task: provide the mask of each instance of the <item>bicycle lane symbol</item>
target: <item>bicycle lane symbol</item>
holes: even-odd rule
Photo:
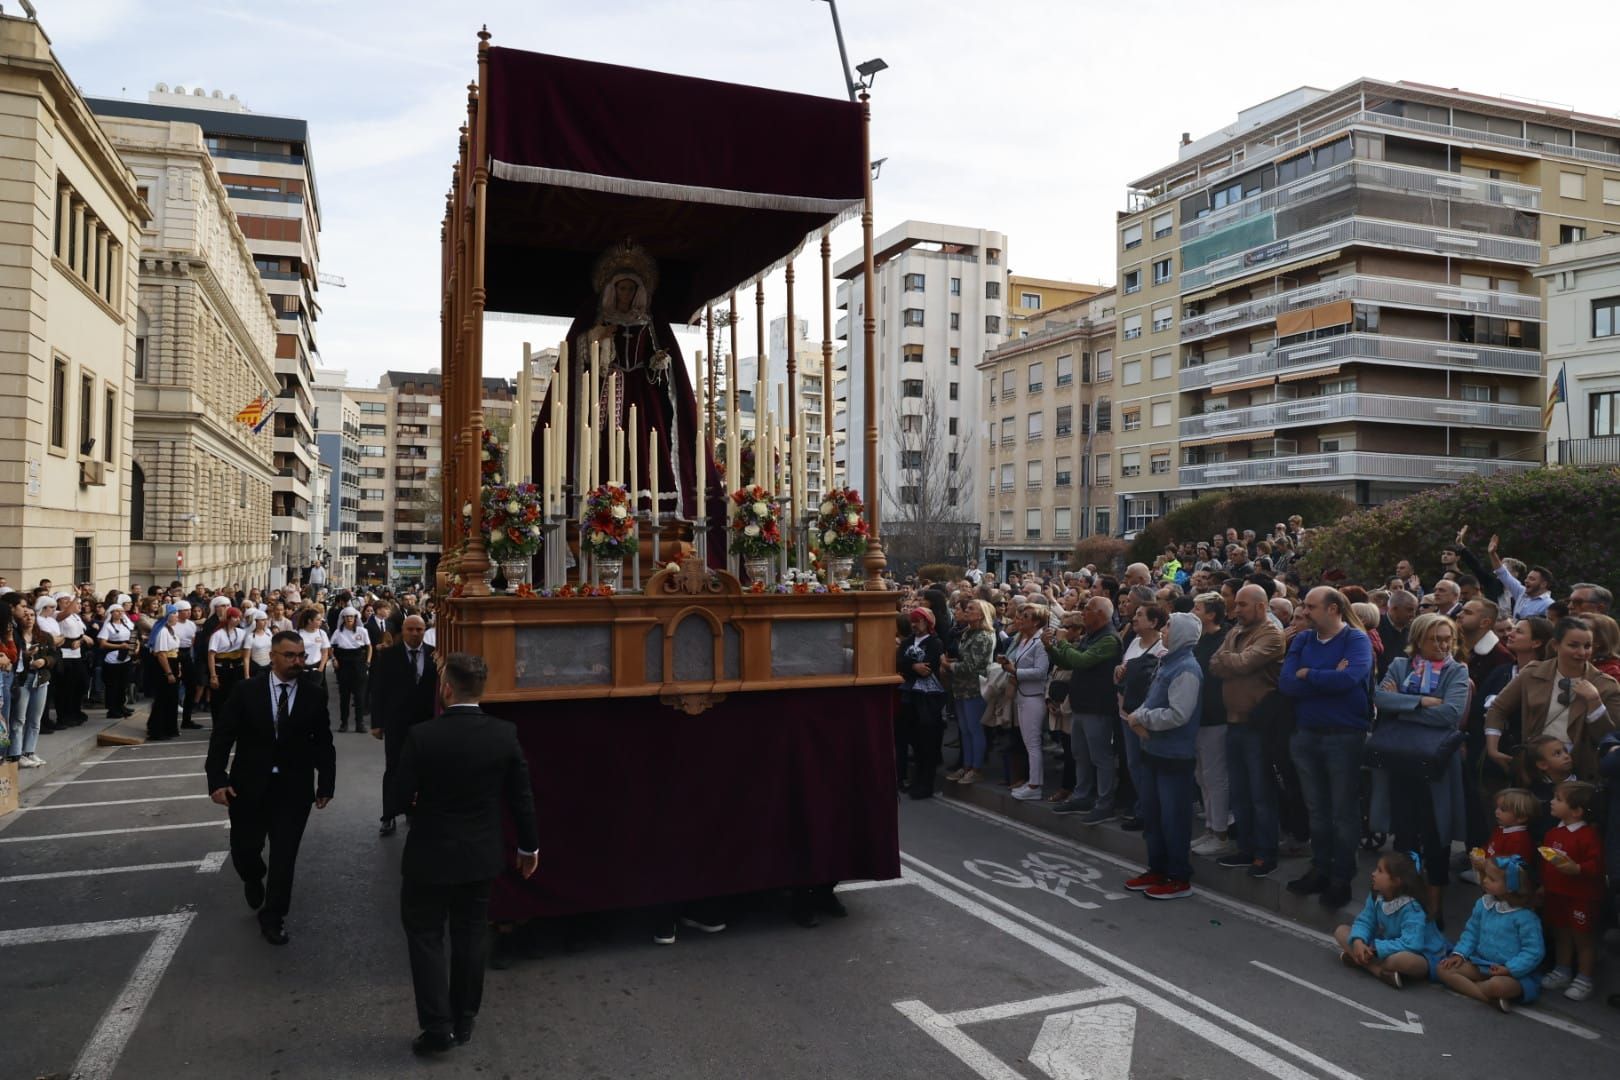
[[[1098,883],[1103,877],[1102,871],[1091,865],[1049,852],[1032,852],[1019,862],[1019,869],[986,859],[964,860],[964,867],[969,873],[997,885],[1018,889],[1035,889],[1060,898],[1082,910],[1096,910],[1101,906],[1094,900],[1071,894],[1071,890],[1089,890],[1102,900],[1111,901],[1127,899],[1129,894],[1109,890]]]

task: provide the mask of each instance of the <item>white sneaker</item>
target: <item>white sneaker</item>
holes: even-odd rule
[[[1042,799],[1042,793],[1040,788],[1025,785],[1025,786],[1015,789],[1011,793],[1012,797],[1016,799],[1026,801]]]
[[[1228,839],[1223,839],[1212,833],[1209,845],[1200,853],[1206,856],[1216,858],[1235,853],[1237,849],[1235,844]]]
[[[1573,973],[1568,969],[1556,967],[1541,978],[1542,988],[1549,991],[1559,990],[1572,985]]]
[[[1204,848],[1213,840],[1213,833],[1206,829],[1202,834],[1194,838],[1190,843],[1189,850],[1194,853],[1202,854]]]
[[[38,768],[45,764],[44,760],[40,759],[33,755],[23,755],[19,760],[19,766],[22,768]]]
[[[1574,979],[1562,995],[1567,999],[1575,1001],[1585,1001],[1593,994],[1593,981],[1589,978],[1582,976]]]

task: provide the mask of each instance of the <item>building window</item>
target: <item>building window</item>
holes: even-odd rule
[[[958,434],[958,419],[953,417],[948,420],[948,434],[954,436]]]
[[[1153,239],[1161,239],[1169,235],[1173,229],[1174,216],[1173,212],[1166,212],[1155,216],[1151,222]]]
[[[73,554],[74,584],[95,583],[93,560],[92,538],[88,537],[75,537]]]
[[[78,405],[79,415],[79,437],[78,454],[89,455],[94,437],[93,416],[93,401],[95,385],[95,379],[93,375],[81,374]]]
[[[1588,398],[1589,412],[1589,436],[1594,437],[1620,435],[1620,391],[1606,391],[1589,394]]]
[[[959,388],[960,384],[957,382],[951,382],[949,385],[949,400],[955,401],[959,399]]]
[[[924,381],[920,379],[907,379],[901,381],[901,392],[903,397],[915,397],[919,398],[923,396]]]
[[[1013,519],[1013,512],[1010,510],[1003,510],[999,512],[999,520],[1000,532],[1003,537],[1011,537],[1012,533]]]
[[[1040,488],[1043,481],[1044,463],[1038,459],[1027,463],[1026,469],[1027,477],[1027,487],[1032,488]]]
[[[1109,535],[1111,524],[1111,513],[1109,509],[1105,508],[1098,508],[1096,511],[1096,533],[1100,535]]]
[[[957,296],[961,294],[961,277],[950,277],[950,295]]]
[[[923,346],[912,344],[902,345],[902,361],[920,363],[924,362],[925,355]]]
[[[1126,514],[1125,527],[1128,532],[1137,532],[1151,524],[1157,517],[1155,510],[1155,499],[1151,497],[1127,499],[1125,510]]]
[[[1151,423],[1153,427],[1161,427],[1168,426],[1171,422],[1171,402],[1154,402],[1151,406]]]
[[[1020,296],[1020,307],[1025,310],[1039,311],[1041,309],[1042,299],[1041,295],[1037,293],[1022,292]]]
[[[1016,372],[1010,369],[1002,372],[1002,380],[1001,393],[1003,397],[1009,399],[1015,397],[1016,393]]]
[[[1481,459],[1487,459],[1495,456],[1494,444],[1487,440],[1469,439],[1461,439],[1459,443],[1459,456],[1464,458]]]
[[[1025,539],[1040,539],[1042,530],[1042,512],[1038,509],[1026,510]]]
[[[1126,451],[1121,453],[1121,477],[1137,477],[1140,473],[1140,453],[1135,451]]]
[[[1461,396],[1463,401],[1484,402],[1489,403],[1492,399],[1492,388],[1488,385],[1463,383],[1461,387]]]
[[[1000,299],[1001,293],[1001,287],[999,281],[988,281],[985,285],[985,298],[989,300],[995,300]]]
[[[1620,178],[1604,177],[1603,182],[1603,191],[1602,202],[1611,205],[1620,204]]]
[[[1170,377],[1172,373],[1172,356],[1168,353],[1154,355],[1151,359],[1151,377],[1156,380]]]
[[[949,315],[949,330],[960,330],[960,313],[952,311]]]
[[[1319,393],[1323,396],[1329,396],[1357,392],[1357,380],[1355,376],[1350,377],[1341,378],[1325,381],[1319,386]]]
[[[1030,412],[1027,417],[1027,440],[1035,441],[1043,438],[1043,412]]]
[[[1010,417],[1006,417],[1001,420],[1001,443],[1004,445],[1011,445],[1015,440],[1014,418]]]
[[[1130,408],[1122,409],[1122,431],[1133,431],[1141,429],[1141,410],[1139,406]]]
[[[1131,315],[1124,318],[1122,336],[1123,340],[1135,340],[1140,338],[1142,334],[1142,315]]]
[[[1123,385],[1130,386],[1139,384],[1142,380],[1142,363],[1140,359],[1131,359],[1123,362],[1121,366],[1121,380]]]
[[[1099,485],[1111,483],[1111,454],[1102,453],[1095,455],[1094,482]]]
[[[1138,223],[1125,227],[1121,233],[1122,249],[1129,250],[1141,245],[1143,238],[1144,229],[1142,223]]]
[[[1172,277],[1172,259],[1166,258],[1152,262],[1152,278],[1154,286],[1161,285],[1170,281]]]
[[[910,292],[912,291],[921,292],[925,291],[925,275],[918,273],[904,275],[903,282],[903,286],[904,290]]]
[[[1140,269],[1135,269],[1123,273],[1123,293],[1128,294],[1139,292],[1142,286],[1142,277]]]
[[[1071,385],[1073,381],[1073,356],[1059,356],[1056,360],[1056,386],[1061,387]]]
[[[1108,398],[1103,398],[1097,403],[1096,412],[1096,429],[1099,433],[1111,431],[1111,405]]]
[[[68,362],[59,356],[53,359],[49,427],[49,442],[51,447],[60,450],[65,450],[65,402]]]
[[[1592,334],[1594,338],[1603,337],[1620,336],[1620,296],[1592,300]]]
[[[104,393],[103,431],[102,460],[111,466],[116,458],[114,452],[116,435],[118,431],[117,398],[117,390],[106,389]]]
[[[1015,465],[1011,463],[1005,463],[1000,466],[1000,489],[1003,491],[1009,491],[1013,489],[1015,485]]]
[[[1164,475],[1168,474],[1170,467],[1170,460],[1168,455],[1154,455],[1150,461],[1150,472],[1154,475]]]
[[[920,469],[923,464],[923,454],[921,450],[902,450],[900,455],[901,459],[901,467],[905,469]]]
[[[1173,322],[1173,307],[1168,305],[1152,309],[1152,331],[1161,332],[1170,328]]]
[[[990,315],[985,317],[985,332],[988,334],[1001,334],[1001,321],[1000,316]]]
[[[1072,531],[1072,509],[1067,507],[1059,507],[1054,510],[1054,538],[1061,540],[1070,539]]]
[[[1055,425],[1056,437],[1066,437],[1072,433],[1072,418],[1073,406],[1066,405],[1056,408]]]
[[[1055,464],[1055,486],[1063,489],[1072,485],[1072,458],[1068,456],[1057,457]]]
[[[131,466],[130,525],[130,540],[144,540],[145,485],[143,470],[138,463]]]
[[[920,327],[924,325],[924,313],[923,309],[903,309],[903,325],[908,326]]]
[[[1096,355],[1095,374],[1095,382],[1111,381],[1113,375],[1113,355],[1111,349],[1098,350]]]
[[[1028,389],[1031,394],[1043,390],[1044,364],[1038,361],[1029,365],[1027,370],[1028,384]]]
[[[1585,173],[1562,171],[1559,174],[1559,195],[1564,198],[1584,200],[1585,196]]]
[[[1582,241],[1586,238],[1586,227],[1565,224],[1559,226],[1560,244],[1565,244]]]

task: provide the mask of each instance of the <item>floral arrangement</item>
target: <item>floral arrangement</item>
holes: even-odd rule
[[[505,451],[496,435],[489,428],[483,428],[481,437],[480,464],[481,483],[486,486],[501,484],[505,466]]]
[[[597,558],[623,559],[631,552],[634,542],[635,523],[628,494],[623,486],[615,484],[600,485],[587,494],[581,526],[581,544]]]
[[[729,498],[733,504],[730,551],[748,558],[773,557],[780,552],[782,544],[780,525],[780,506],[773,494],[758,485],[736,489]]]
[[[480,529],[486,538],[488,551],[497,560],[533,556],[541,544],[541,498],[539,488],[532,484],[497,484],[482,488]],[[471,508],[470,504],[463,507],[464,521],[470,516]]]
[[[594,585],[588,584],[574,585],[566,584],[552,589],[532,590],[528,595],[532,597],[557,598],[611,597],[617,593],[611,585]]]
[[[845,591],[835,585],[827,585],[820,582],[813,570],[790,569],[785,580],[777,584],[770,591],[777,594],[790,595],[804,595],[838,593]]]
[[[859,492],[853,488],[835,488],[828,492],[820,507],[811,538],[811,547],[832,557],[852,557],[865,552],[869,528],[864,518],[864,506]]]

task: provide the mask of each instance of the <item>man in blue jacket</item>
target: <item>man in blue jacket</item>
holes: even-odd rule
[[[1296,726],[1289,748],[1299,774],[1310,822],[1312,866],[1306,874],[1288,883],[1287,889],[1298,895],[1320,894],[1322,904],[1335,909],[1349,901],[1361,828],[1359,796],[1361,753],[1370,724],[1370,685],[1374,660],[1368,635],[1345,622],[1351,607],[1343,594],[1331,587],[1312,588],[1302,604],[1312,628],[1294,635],[1282,666],[1278,689],[1295,702]]]

